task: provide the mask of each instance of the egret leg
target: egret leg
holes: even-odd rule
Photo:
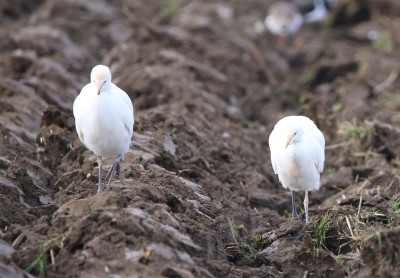
[[[306,218],[306,223],[309,223],[308,205],[309,205],[308,191],[306,188],[305,193],[304,205]]]
[[[117,168],[118,173],[120,178],[121,184],[123,180],[123,178],[121,168],[120,163],[118,163]]]
[[[292,190],[291,192],[292,196],[292,221],[295,217],[296,218],[299,220],[300,220],[300,218],[298,214],[297,213],[295,199],[295,191]]]
[[[112,179],[114,176],[117,167],[121,177],[121,171],[120,162],[123,156],[121,153],[114,162],[112,166],[108,172],[105,179],[107,180],[109,178],[108,186],[110,184]]]
[[[296,47],[300,47],[304,44],[304,40],[300,37],[299,37],[298,33],[297,33],[293,35],[293,45]]]
[[[286,38],[282,36],[278,36],[277,39],[277,45],[281,47],[285,46],[286,44]]]
[[[97,160],[99,168],[99,181],[97,193],[98,194],[103,192],[102,177],[102,158],[99,156],[97,156]]]

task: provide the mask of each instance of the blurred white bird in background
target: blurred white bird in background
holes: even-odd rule
[[[328,14],[328,9],[324,0],[313,0],[313,9],[304,15],[305,20],[307,23],[311,23],[323,21],[326,17]]]
[[[278,37],[278,44],[281,45],[285,43],[286,37],[295,36],[302,26],[304,22],[307,23],[311,23],[320,22],[326,19],[330,10],[337,4],[337,0],[284,0],[282,1],[278,1],[272,4],[269,9],[268,14],[264,20],[264,24],[267,30]],[[257,29],[261,29],[258,26]],[[301,43],[299,40],[297,43]]]
[[[278,177],[284,188],[291,190],[292,196],[292,219],[295,217],[300,219],[297,213],[295,201],[295,191],[305,190],[304,208],[305,206],[306,223],[309,223],[308,204],[308,191],[317,190],[320,188],[320,174],[323,170],[325,156],[324,152],[325,146],[325,140],[323,135],[311,119],[303,116],[289,116],[278,121],[270,135],[269,140],[269,144],[271,155],[271,161],[274,172]]]
[[[278,37],[278,44],[284,43],[286,37],[294,35],[301,27],[303,23],[303,17],[298,9],[296,5],[291,2],[287,1],[279,1],[272,4],[269,9],[268,14],[265,19],[264,23],[267,29],[270,32]]]
[[[81,141],[85,146],[96,154],[99,167],[99,181],[97,193],[103,192],[102,177],[102,158],[117,156],[106,177],[110,183],[117,168],[121,178],[122,176],[120,162],[124,155],[129,150],[133,133],[134,119],[134,112],[132,103],[128,95],[121,89],[111,82],[111,73],[109,67],[102,65],[96,65],[91,72],[91,82],[83,87],[80,93],[75,100],[73,106],[73,112],[75,119],[76,130]]]

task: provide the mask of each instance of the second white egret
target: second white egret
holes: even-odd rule
[[[278,121],[270,135],[269,140],[269,144],[271,155],[271,161],[274,172],[278,177],[284,188],[291,190],[292,196],[292,219],[295,217],[299,218],[296,208],[295,199],[295,191],[305,190],[305,195],[304,204],[306,219],[306,223],[309,223],[308,203],[309,205],[308,191],[317,190],[320,188],[320,174],[323,170],[325,157],[325,140],[323,135],[311,119],[303,116],[289,116]]]

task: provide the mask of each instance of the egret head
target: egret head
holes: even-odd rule
[[[107,66],[101,65],[97,65],[92,69],[91,74],[91,82],[96,86],[97,90],[97,94],[99,95],[103,86],[107,86],[107,85],[111,84],[111,74],[110,70]]]
[[[304,134],[303,128],[299,125],[292,125],[288,127],[286,131],[286,136],[285,147],[286,149],[289,145],[297,143],[301,141],[303,137],[303,132]]]

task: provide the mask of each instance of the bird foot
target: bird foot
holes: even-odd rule
[[[301,220],[301,219],[296,210],[293,210],[292,213],[291,221],[296,220],[302,221]]]
[[[296,220],[302,221],[301,220],[301,219],[296,213],[296,215],[291,217],[291,221]]]

